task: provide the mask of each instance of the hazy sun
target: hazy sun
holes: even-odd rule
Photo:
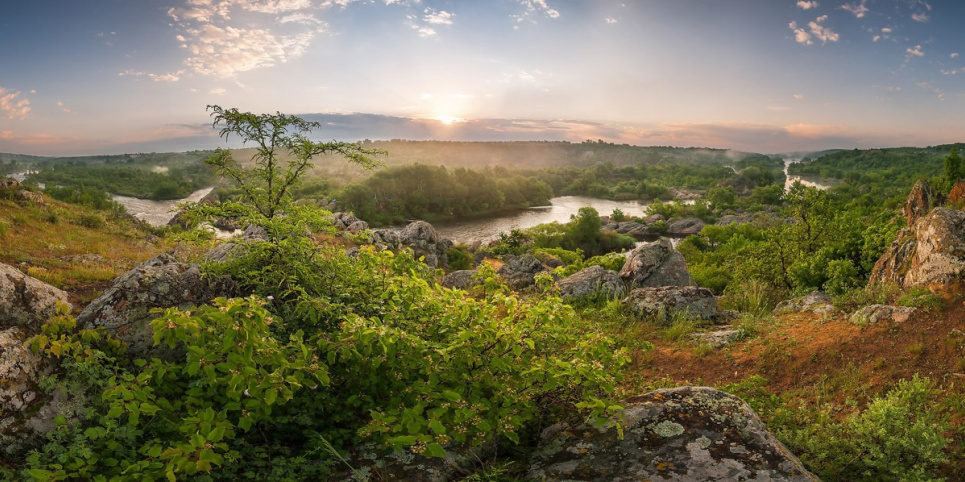
[[[459,117],[447,115],[439,115],[432,118],[446,125],[451,125],[457,123],[465,122],[465,119]]]

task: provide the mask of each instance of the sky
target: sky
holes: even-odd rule
[[[965,0],[373,0],[0,0],[0,152],[40,155],[79,155],[207,149],[223,145],[209,121],[208,104],[254,112],[295,114],[323,123],[317,139],[560,140],[575,142],[600,139],[616,143],[727,148],[766,153],[843,148],[925,146],[965,141]]]

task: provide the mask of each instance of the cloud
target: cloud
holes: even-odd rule
[[[437,11],[431,8],[426,8],[424,11],[423,21],[429,24],[440,25],[451,25],[454,14],[444,11]]]
[[[73,111],[72,110],[65,106],[65,105],[62,101],[58,101],[57,104],[58,107],[65,113],[70,113]]]
[[[13,92],[0,86],[0,114],[11,120],[18,119],[26,119],[31,111],[30,102],[27,98],[19,98],[22,92]]]
[[[923,57],[925,55],[922,49],[921,45],[917,45],[913,48],[910,47],[906,49],[906,52],[910,55],[911,55],[919,57]]]
[[[940,89],[936,87],[930,82],[917,82],[916,86],[924,90],[932,93],[936,95],[939,100],[944,100],[945,96],[944,92]]]
[[[510,16],[515,19],[517,23],[527,22],[536,23],[536,21],[533,17],[540,14],[552,19],[556,19],[560,17],[560,12],[552,8],[548,5],[546,0],[517,0],[524,8],[523,13]]]
[[[837,42],[839,39],[839,34],[820,24],[828,19],[828,15],[823,15],[808,24],[812,35],[816,38],[822,41],[823,44],[829,42]]]
[[[929,21],[929,17],[927,13],[923,12],[919,12],[921,13],[913,13],[911,17],[915,21],[924,23]]]
[[[618,20],[614,18],[610,17],[606,17],[604,21],[608,24],[614,24],[618,22]]]
[[[805,99],[805,96],[802,94],[793,94],[793,98],[796,100],[800,101]]]
[[[959,53],[958,52],[954,52],[949,55],[950,58],[954,59],[959,57]]]
[[[178,82],[185,71],[184,70],[180,70],[173,73],[161,74],[157,74],[146,72],[131,70],[126,70],[118,74],[118,76],[123,77],[127,76],[134,77],[146,77],[155,82],[164,82],[168,83],[173,82]]]
[[[218,88],[214,88],[209,91],[210,94],[215,95],[223,95],[227,93],[227,89],[219,87]]]
[[[817,1],[810,1],[800,0],[797,2],[797,6],[802,9],[806,10],[818,7],[818,5],[819,5]]]
[[[187,0],[186,6],[168,9],[168,14],[174,21],[179,31],[175,38],[180,42],[187,55],[183,62],[187,70],[198,74],[229,78],[236,77],[239,73],[261,68],[271,67],[299,57],[307,50],[317,33],[324,30],[324,23],[306,10],[314,8],[312,0]],[[247,13],[245,25],[231,23],[232,15],[240,10]],[[337,5],[345,7],[352,0],[324,1],[322,7]],[[155,81],[175,81],[170,77],[144,73]],[[130,71],[129,76],[138,74]]]
[[[811,39],[811,35],[803,28],[799,28],[796,22],[794,21],[789,23],[789,28],[793,30],[795,35],[795,41],[800,44],[809,45],[813,44],[813,41]]]
[[[312,5],[310,0],[234,0],[235,5],[248,11],[261,13],[276,14],[306,9],[311,8]]]
[[[863,18],[869,11],[866,5],[866,0],[862,0],[859,5],[859,3],[844,4],[839,8],[850,12],[855,15],[856,18]]]

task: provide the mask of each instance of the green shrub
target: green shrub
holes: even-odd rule
[[[832,418],[822,419],[800,430],[788,433],[787,441],[809,467],[826,480],[876,481],[881,480],[940,480],[934,473],[938,466],[949,459],[944,452],[948,442],[943,432],[947,429],[946,415],[932,404],[936,394],[929,380],[915,376],[909,380],[903,380],[883,397],[875,398],[866,409],[853,415],[841,422],[835,422]]]
[[[900,296],[897,301],[897,305],[902,306],[919,308],[931,312],[936,312],[941,310],[944,306],[944,301],[940,296],[933,293],[926,288],[920,287],[915,287]]]
[[[741,312],[756,315],[761,315],[771,312],[775,306],[780,295],[771,285],[755,280],[750,280],[735,284],[731,284],[725,291],[724,307]]]
[[[91,229],[99,229],[103,228],[107,224],[103,217],[97,214],[87,213],[82,213],[77,217],[75,221],[78,225]]]
[[[448,266],[450,270],[468,270],[473,268],[473,264],[474,258],[465,245],[460,244],[451,247],[446,251],[448,262]]]

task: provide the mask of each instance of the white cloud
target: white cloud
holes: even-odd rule
[[[954,52],[949,55],[950,58],[954,59],[959,57],[959,53],[958,52]]]
[[[181,75],[183,75],[185,71],[183,70],[179,70],[173,73],[161,74],[156,74],[147,72],[131,70],[127,70],[117,74],[122,77],[128,76],[135,77],[146,77],[155,82],[176,82],[180,80]]]
[[[444,11],[437,11],[431,8],[426,8],[424,11],[423,21],[429,24],[442,25],[450,25],[453,23],[452,18],[454,14]]]
[[[812,35],[816,38],[822,41],[822,43],[833,42],[837,42],[839,39],[839,34],[820,24],[828,19],[828,15],[823,15],[808,24]]]
[[[795,35],[795,41],[801,44],[808,45],[814,44],[811,39],[811,35],[803,28],[799,28],[796,22],[793,21],[789,23],[789,27],[794,31]]]
[[[213,95],[223,95],[227,93],[227,91],[225,88],[217,87],[219,88],[215,88],[211,89],[209,93]]]
[[[552,8],[548,5],[546,0],[518,0],[519,2],[525,9],[523,13],[518,15],[510,15],[519,23],[527,21],[534,23],[536,22],[532,17],[537,14],[542,14],[552,19],[556,19],[560,17],[560,12]]]
[[[278,20],[281,24],[293,23],[303,25],[325,25],[325,23],[309,13],[298,12],[280,17]]]
[[[881,29],[881,32],[884,34],[889,34],[893,31],[892,29],[888,27],[885,27]]]
[[[911,55],[919,57],[923,57],[925,55],[922,49],[921,45],[917,45],[913,48],[910,47],[906,49],[906,52]]]
[[[923,12],[919,12],[921,13],[916,13],[912,14],[911,18],[916,21],[924,23],[929,21],[929,17],[927,13]]]
[[[614,24],[618,22],[618,20],[614,18],[610,17],[606,17],[604,21],[608,24]]]
[[[249,11],[262,13],[275,14],[307,9],[312,6],[310,0],[234,0],[234,4],[243,9]]]
[[[208,24],[196,29],[186,31],[191,37],[185,46],[190,55],[185,61],[185,65],[197,73],[225,77],[232,77],[238,73],[260,68],[273,66],[301,56],[307,49],[316,34],[311,31],[289,36],[280,36],[267,29],[224,27]]]
[[[805,96],[802,94],[793,94],[793,98],[796,100],[800,100],[798,101],[805,99]]]
[[[19,91],[15,92],[10,91],[0,86],[0,111],[6,118],[11,120],[16,119],[25,119],[31,110],[29,99],[24,98],[17,99],[22,95]]]
[[[797,2],[797,6],[802,9],[806,10],[810,9],[815,8],[819,5],[817,1],[810,1],[800,0]]]
[[[866,0],[863,0],[859,3],[855,3],[845,4],[840,7],[842,9],[850,12],[855,15],[856,18],[863,18],[869,11],[866,5]]]
[[[936,87],[930,82],[917,82],[915,85],[922,89],[932,93],[936,95],[939,100],[944,100],[945,96],[944,92],[940,89]]]
[[[65,113],[70,113],[73,111],[72,110],[65,106],[65,105],[62,101],[58,101],[57,104],[58,107]]]

